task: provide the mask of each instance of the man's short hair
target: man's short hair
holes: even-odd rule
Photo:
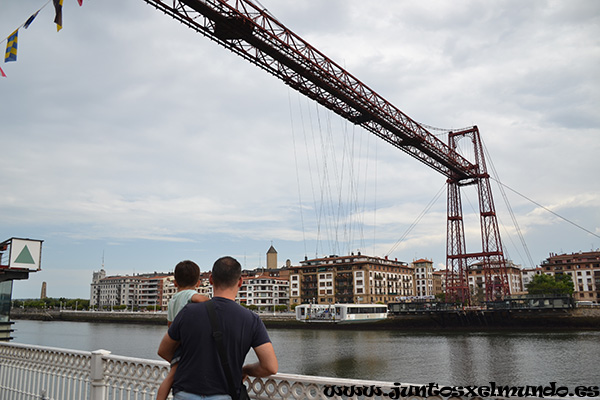
[[[218,287],[227,288],[237,285],[241,276],[241,265],[235,258],[228,256],[224,256],[215,261],[212,270],[213,285]]]
[[[200,269],[197,264],[190,260],[186,260],[180,262],[176,265],[174,273],[174,277],[176,282],[179,287],[196,287],[199,280],[200,273]]]

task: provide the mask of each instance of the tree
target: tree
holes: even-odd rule
[[[543,274],[539,275],[535,275],[529,284],[527,284],[527,290],[529,294],[563,295],[572,295],[574,291],[574,285],[570,276],[566,274],[562,274],[550,275]]]

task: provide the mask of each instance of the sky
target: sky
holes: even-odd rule
[[[47,282],[48,297],[88,298],[93,271],[104,268],[108,275],[172,271],[178,261],[191,258],[206,272],[221,255],[233,255],[248,269],[266,266],[266,253],[271,245],[278,251],[278,264],[298,265],[302,259],[355,252],[405,261],[427,258],[440,270],[446,265],[446,203],[445,178],[417,160],[296,93],[274,77],[139,0],[85,0],[81,8],[75,0],[64,0],[62,31],[56,32],[53,5],[46,0],[0,1],[0,35],[8,36],[47,3],[28,29],[19,29],[17,61],[0,64],[7,76],[0,78],[1,155],[0,160],[0,241],[13,237],[43,240],[41,270],[13,285],[13,298],[39,298],[42,282]],[[259,3],[279,21],[419,123],[445,130],[478,125],[484,143],[505,256],[526,268],[538,265],[552,253],[590,251],[600,247],[600,1],[422,1],[344,0],[288,2],[263,0]],[[462,194],[468,252],[480,251],[477,192],[468,186]],[[469,146],[461,141],[460,152],[469,158]],[[444,131],[430,130],[446,143]]]

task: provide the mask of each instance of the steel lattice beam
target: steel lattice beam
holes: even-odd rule
[[[461,180],[473,179],[477,167],[390,103],[265,12],[247,0],[174,0],[168,3],[160,0],[143,0],[277,77],[290,86],[355,124],[359,125],[401,150],[448,177],[457,177]]]

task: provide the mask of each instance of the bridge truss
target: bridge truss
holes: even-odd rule
[[[477,127],[450,134],[447,145],[405,114],[286,27],[275,18],[249,0],[144,0],[144,1],[278,78],[291,87],[351,122],[362,127],[392,145],[446,176],[448,184],[448,212],[446,290],[447,300],[470,303],[468,279],[469,263],[477,262],[484,270],[487,301],[509,294],[506,264],[503,253],[489,180]],[[482,248],[480,253],[466,253],[460,193],[460,188],[467,185],[477,185],[479,196]],[[460,137],[471,137],[476,156],[474,164],[456,152],[456,143]]]

